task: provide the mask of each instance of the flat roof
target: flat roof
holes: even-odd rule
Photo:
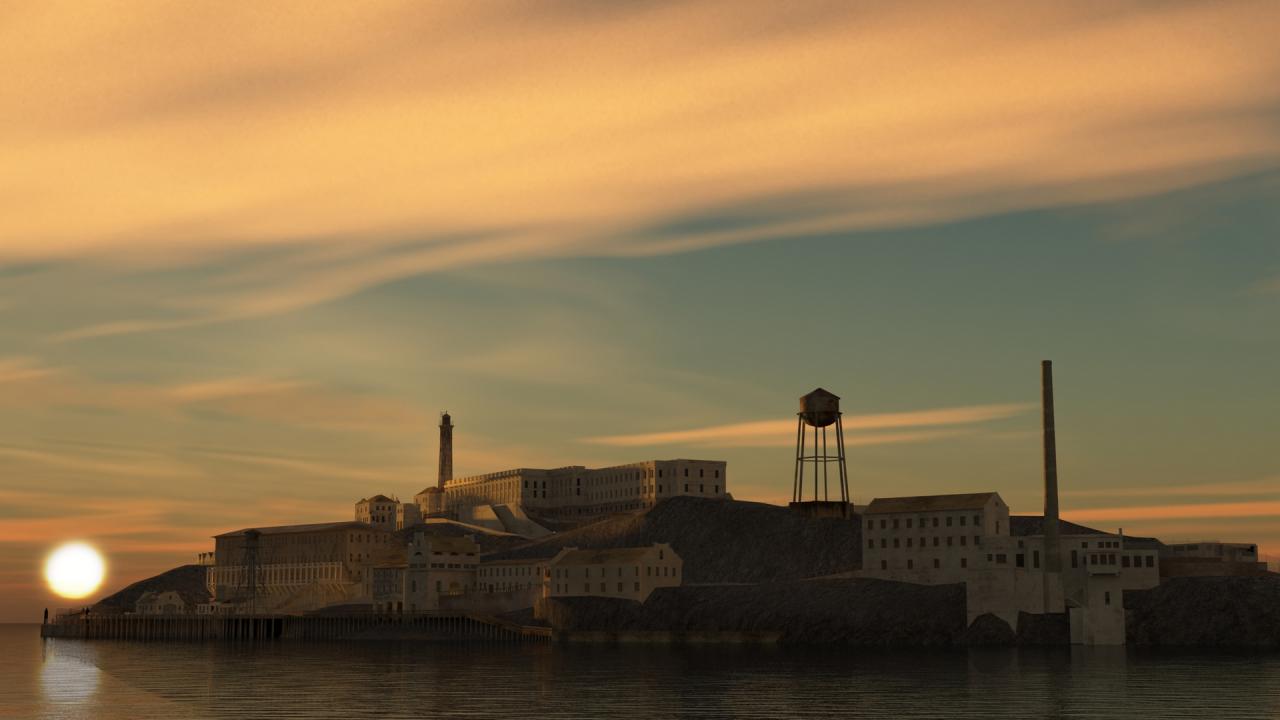
[[[350,529],[373,530],[371,525],[355,521],[340,521],[334,522],[261,527],[245,528],[220,534],[212,537],[217,538],[231,537],[243,535],[249,531],[254,530],[263,535],[322,532]]]
[[[638,562],[655,550],[654,546],[633,548],[589,549],[581,549],[569,550],[553,562],[556,566],[571,565],[593,565]]]
[[[879,514],[981,509],[994,497],[999,497],[997,492],[978,493],[885,498],[876,498],[871,501],[864,514]]]

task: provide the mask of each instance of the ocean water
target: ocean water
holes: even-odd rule
[[[1151,652],[1119,649],[979,650],[942,652],[754,647],[567,646],[546,644],[463,645],[365,641],[341,643],[207,644],[42,640],[36,625],[0,625],[0,718],[135,720],[199,718],[566,718],[1046,718],[1280,718],[1280,653]]]

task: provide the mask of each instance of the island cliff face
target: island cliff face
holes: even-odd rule
[[[1169,579],[1153,589],[1125,592],[1125,604],[1127,611],[1127,639],[1129,644],[1139,646],[1236,647],[1280,649],[1280,574],[1270,573],[1261,576],[1239,577],[1189,577]]]

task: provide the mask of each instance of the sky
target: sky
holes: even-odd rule
[[[686,457],[728,460],[729,489],[736,498],[785,503],[791,489],[796,398],[820,385],[844,398],[851,490],[858,503],[885,496],[998,490],[1016,513],[1040,511],[1039,360],[1054,360],[1062,514],[1077,523],[1166,539],[1248,541],[1280,555],[1280,396],[1275,375],[1280,333],[1280,9],[1274,2],[884,3],[764,2],[162,3],[14,2],[0,15],[0,359],[0,621],[37,621],[41,608],[68,605],[45,590],[39,565],[57,543],[82,538],[107,554],[109,590],[193,559],[226,529],[351,518],[355,500],[380,492],[406,499],[434,481],[438,412],[454,415],[456,473]]]

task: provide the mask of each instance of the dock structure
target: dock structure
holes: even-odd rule
[[[234,615],[65,615],[43,625],[40,634],[46,638],[60,638],[159,641],[223,641],[320,640],[357,639],[367,637],[400,636],[445,641],[520,642],[543,642],[552,640],[552,630],[547,627],[521,625],[496,617],[465,613],[442,612],[416,615],[361,614],[330,616]]]

